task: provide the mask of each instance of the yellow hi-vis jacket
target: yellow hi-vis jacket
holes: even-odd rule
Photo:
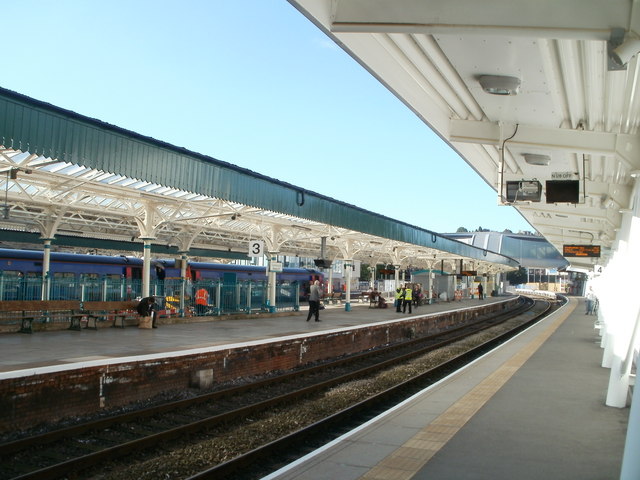
[[[406,300],[412,300],[412,289],[410,288],[405,288],[404,293],[405,291],[404,298]]]

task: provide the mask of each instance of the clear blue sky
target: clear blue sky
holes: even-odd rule
[[[514,208],[497,206],[496,193],[403,104],[285,0],[120,0],[98,1],[74,0],[0,0],[3,19],[3,67],[0,71],[0,86],[82,114],[282,180],[360,207],[437,232],[454,232],[461,225],[471,230],[481,227],[495,230],[534,231]]]

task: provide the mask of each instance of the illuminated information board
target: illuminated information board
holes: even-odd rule
[[[470,271],[462,270],[460,273],[461,276],[477,276],[477,271]]]
[[[563,257],[600,257],[601,249],[600,245],[563,245]]]

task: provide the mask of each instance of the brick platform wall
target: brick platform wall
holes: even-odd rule
[[[365,351],[383,345],[401,342],[469,322],[479,315],[505,309],[511,302],[478,306],[464,311],[455,311],[400,321],[386,322],[365,327],[355,327],[301,338],[267,341],[263,344],[164,358],[156,358],[112,365],[104,365],[3,380],[0,381],[0,432],[26,428],[75,416],[81,416],[149,399],[163,393],[181,391],[210,383],[221,383],[245,377],[250,377],[272,372],[285,371],[333,358]]]

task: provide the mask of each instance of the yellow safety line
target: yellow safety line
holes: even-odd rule
[[[542,332],[463,397],[430,423],[413,437],[360,478],[364,480],[409,480],[424,466],[511,377],[538,349],[557,329],[575,309],[577,302],[570,300],[570,304],[548,328]]]

